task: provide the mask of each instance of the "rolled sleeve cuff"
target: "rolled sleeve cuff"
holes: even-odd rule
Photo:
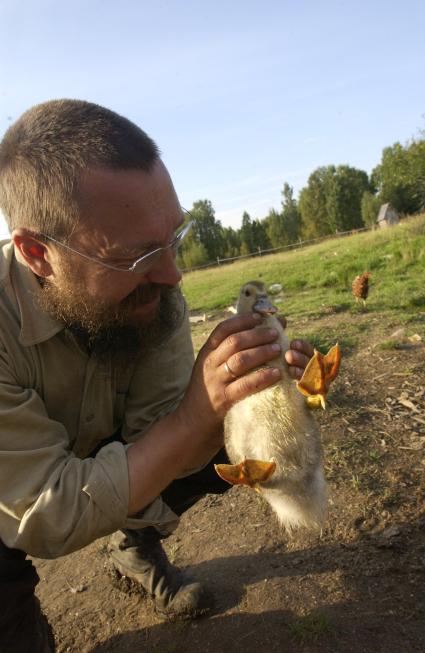
[[[125,448],[121,443],[115,442],[103,447],[96,456],[96,463],[93,467],[90,475],[82,489],[114,528],[121,528],[127,518],[129,498],[129,484],[127,458]]]
[[[129,446],[116,442],[103,447],[96,456],[96,464],[91,475],[83,489],[100,511],[108,520],[113,530],[125,528],[137,530],[149,526],[153,526],[164,532],[170,533],[178,526],[179,518],[163,501],[161,497],[156,498],[152,503],[142,510],[136,516],[128,517],[129,494],[129,485],[128,464],[126,451]]]

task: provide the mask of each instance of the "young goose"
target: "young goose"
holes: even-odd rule
[[[242,287],[237,305],[237,314],[256,312],[264,316],[257,328],[273,328],[277,330],[282,353],[268,365],[281,368],[282,379],[274,385],[239,402],[232,407],[226,416],[224,426],[226,450],[232,465],[216,465],[217,473],[225,480],[234,484],[246,484],[260,492],[276,513],[282,525],[289,530],[299,526],[319,527],[326,515],[327,493],[323,470],[321,444],[319,429],[304,394],[309,396],[312,406],[323,404],[329,383],[337,374],[339,363],[339,349],[324,356],[316,352],[298,385],[289,375],[284,355],[289,348],[289,341],[270,301],[263,283],[253,280]],[[309,370],[313,369],[313,378]]]

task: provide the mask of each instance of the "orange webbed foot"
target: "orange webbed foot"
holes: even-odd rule
[[[258,484],[266,482],[274,472],[277,464],[273,461],[268,462],[250,459],[246,459],[237,465],[223,464],[219,464],[215,465],[215,470],[222,479],[231,484],[236,485],[247,485],[256,489]]]
[[[331,383],[336,377],[339,371],[341,356],[340,347],[336,343],[325,356],[316,349],[313,356],[304,371],[302,378],[297,383],[297,387],[300,392],[307,397],[307,402],[310,408],[316,408],[320,407],[325,408],[326,404],[326,397]]]

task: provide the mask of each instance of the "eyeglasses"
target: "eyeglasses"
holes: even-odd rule
[[[128,272],[140,274],[144,274],[154,266],[157,261],[159,261],[164,251],[171,249],[175,257],[178,249],[194,223],[193,218],[185,226],[173,239],[168,245],[164,246],[158,247],[144,254],[136,259],[129,267],[124,265],[113,265],[103,260],[86,254],[76,250],[50,236],[40,233],[39,235],[55,244],[84,258],[100,265],[106,268],[122,272]],[[188,211],[184,210],[185,214],[190,215]]]

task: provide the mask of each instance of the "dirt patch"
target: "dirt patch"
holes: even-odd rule
[[[56,561],[35,561],[42,580],[37,591],[56,634],[58,652],[101,653],[146,651],[150,653],[249,652],[253,651],[320,653],[381,653],[424,652],[425,644],[425,349],[420,346],[383,350],[376,346],[389,328],[381,320],[369,321],[364,344],[344,357],[341,373],[330,398],[328,410],[320,415],[330,493],[330,516],[321,534],[300,533],[290,539],[280,529],[267,505],[254,493],[243,488],[232,488],[225,496],[208,495],[185,515],[177,531],[164,543],[171,559],[209,586],[216,603],[210,614],[195,622],[162,622],[156,615],[150,601],[136,593],[126,594],[107,572],[106,537],[81,551]],[[323,318],[336,332],[338,315]],[[213,324],[205,324],[199,328],[209,332]]]

